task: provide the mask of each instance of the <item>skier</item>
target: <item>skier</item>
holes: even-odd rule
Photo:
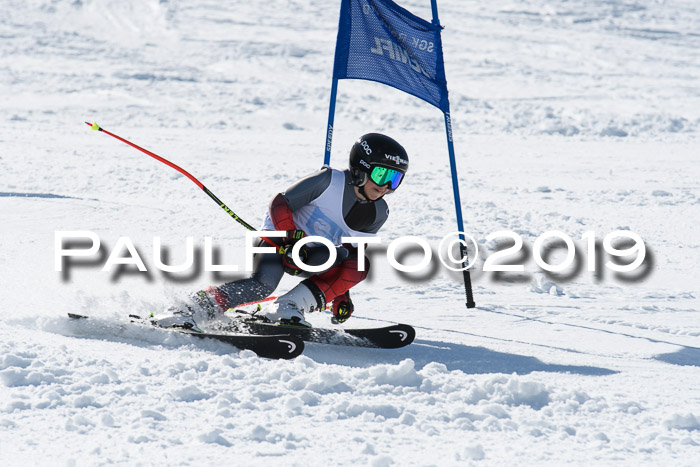
[[[394,191],[401,184],[408,168],[408,157],[404,148],[392,138],[378,133],[370,133],[362,136],[353,144],[349,157],[349,168],[343,171],[326,167],[300,180],[272,200],[264,221],[263,230],[286,231],[284,238],[269,238],[282,247],[278,253],[255,254],[253,273],[250,277],[200,291],[192,297],[200,310],[187,310],[159,320],[161,326],[184,325],[198,329],[193,312],[200,318],[211,319],[240,304],[262,300],[273,293],[285,273],[306,276],[292,258],[292,246],[303,237],[312,235],[326,238],[336,245],[337,259],[329,269],[306,278],[288,292],[276,299],[266,315],[271,321],[310,327],[303,313],[325,308],[327,303],[331,303],[334,323],[344,323],[351,315],[354,308],[348,291],[366,278],[370,264],[366,257],[364,272],[358,269],[358,250],[354,245],[342,243],[341,237],[375,236],[387,219],[389,212],[384,196]],[[305,263],[311,265],[324,264],[328,258],[328,249],[324,246],[310,242],[300,248],[300,256]],[[257,246],[269,246],[261,240]]]

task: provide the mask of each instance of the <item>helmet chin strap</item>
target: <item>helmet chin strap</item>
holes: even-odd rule
[[[365,199],[368,203],[371,203],[375,201],[373,199],[372,201],[366,193],[364,188],[365,188],[366,183],[359,187],[358,191]],[[379,199],[382,197],[378,198]]]
[[[363,196],[368,203],[372,203],[378,200],[383,198],[386,194],[389,194],[394,192],[394,190],[388,189],[386,193],[382,195],[375,200],[370,199],[370,198],[366,193],[364,188],[366,184],[367,183],[365,183],[358,188],[358,192]]]

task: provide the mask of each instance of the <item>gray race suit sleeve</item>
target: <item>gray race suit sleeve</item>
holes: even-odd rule
[[[296,182],[285,191],[282,194],[293,212],[308,204],[312,201],[317,198],[327,189],[331,182],[332,176],[332,171],[328,168],[322,168],[322,169]]]

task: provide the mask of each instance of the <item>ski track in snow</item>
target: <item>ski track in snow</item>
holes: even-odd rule
[[[184,236],[193,236],[200,256],[205,236],[211,236],[223,263],[242,265],[245,232],[181,175],[119,142],[90,130],[83,122],[94,122],[188,169],[244,219],[256,226],[273,195],[321,165],[338,9],[321,1],[221,2],[7,0],[0,11],[0,93],[0,323],[0,451],[6,465],[185,464],[393,465],[544,464],[697,465],[700,461],[700,340],[697,223],[700,219],[698,132],[700,125],[700,11],[695,1],[495,2],[440,0],[439,6],[466,230],[478,240],[481,258],[509,245],[485,240],[490,233],[510,229],[524,238],[523,273],[483,273],[480,260],[472,273],[477,309],[466,309],[459,276],[437,267],[429,273],[401,277],[383,259],[388,241],[404,235],[422,235],[435,247],[455,225],[442,115],[421,101],[375,83],[343,80],[339,86],[332,164],[344,168],[347,149],[358,135],[376,130],[396,136],[411,154],[411,176],[389,200],[392,214],[381,235],[386,243],[373,251],[370,276],[354,295],[353,328],[405,321],[417,327],[417,341],[405,349],[389,351],[308,344],[304,355],[292,361],[270,361],[223,344],[155,330],[124,327],[127,312],[156,313],[193,290],[237,276],[229,273],[167,276],[153,267],[153,236],[161,237],[173,265],[184,260]],[[617,229],[629,229],[643,237],[649,253],[638,275],[622,276],[605,269],[602,254],[595,274],[586,270],[585,232],[594,231],[598,240]],[[99,258],[63,274],[54,271],[54,231],[89,230],[99,234],[103,247]],[[550,229],[565,232],[576,242],[578,264],[561,274],[544,275],[530,254],[536,238]],[[99,270],[121,235],[132,238],[150,273]],[[429,19],[429,1],[408,0],[399,4]],[[95,316],[88,322],[68,321],[67,311]],[[329,315],[316,313],[308,319],[323,326]],[[296,283],[287,276],[277,294]]]

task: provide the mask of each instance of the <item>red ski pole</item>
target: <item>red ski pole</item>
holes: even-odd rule
[[[247,229],[251,231],[257,230],[242,219],[227,206],[197,179],[187,171],[175,164],[125,139],[102,128],[96,123],[84,122],[93,129],[107,134],[123,142],[169,166],[181,173],[192,181],[200,188],[235,220]],[[279,252],[281,247],[266,237],[259,237]]]

